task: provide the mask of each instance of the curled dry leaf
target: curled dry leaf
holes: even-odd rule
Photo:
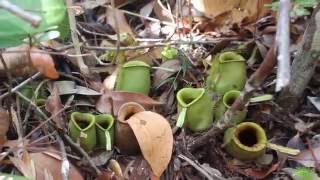
[[[105,79],[103,82],[103,86],[101,92],[105,92],[110,91],[114,89],[117,77],[117,76],[119,69],[120,68],[116,68],[112,73],[111,75],[110,75],[106,78]]]
[[[29,62],[28,54],[27,52],[30,48],[26,45],[17,46],[17,47],[7,48],[6,50],[3,54],[4,61],[5,61],[8,68],[12,71],[14,76],[21,76],[33,73],[37,71],[41,72],[44,76],[51,79],[55,79],[59,78],[59,74],[55,68],[53,58],[48,54],[37,52],[31,52],[30,54],[31,58],[31,62]],[[4,67],[3,66],[1,62],[0,65],[0,74],[1,76],[5,75]],[[31,47],[31,51],[41,51],[35,47]]]
[[[53,120],[57,125],[58,127],[62,129],[64,126],[63,118],[61,113],[58,112],[62,109],[63,109],[63,107],[59,94],[59,90],[55,83],[54,85],[53,83],[52,87],[51,94],[46,101],[45,107],[47,111],[51,113],[54,117],[53,116]],[[57,114],[58,113],[60,114]]]
[[[173,145],[173,137],[171,128],[169,124],[165,118],[158,114],[150,111],[143,111],[137,113],[129,118],[127,121],[134,133],[139,144],[142,153],[144,157],[149,164],[152,170],[154,175],[159,178],[163,172],[167,167],[170,161],[172,153]]]
[[[104,113],[112,113],[116,115],[122,105],[128,102],[134,102],[138,103],[144,107],[145,109],[149,109],[155,106],[158,106],[163,104],[163,103],[156,101],[149,97],[143,94],[139,93],[128,92],[122,91],[108,91],[103,94],[98,100],[96,104],[96,108],[99,112]]]
[[[7,140],[6,134],[9,128],[10,124],[10,118],[8,113],[9,112],[1,108],[0,109],[0,145],[3,145]]]
[[[179,60],[168,60],[170,61],[166,61],[160,65],[160,68],[155,71],[153,81],[153,85],[154,87],[158,87],[162,82],[177,72],[178,72],[181,66],[181,64]]]

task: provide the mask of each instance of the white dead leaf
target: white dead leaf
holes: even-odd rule
[[[320,112],[320,97],[313,97],[309,96],[307,97],[310,102],[314,105],[319,112]]]
[[[112,72],[112,74],[107,77],[103,82],[103,87],[102,91],[104,92],[106,91],[113,90],[115,86],[116,81],[118,72],[119,70],[119,68],[116,68],[114,72]]]
[[[148,3],[140,9],[140,15],[145,17],[149,17],[152,12],[152,11],[154,7],[155,1],[152,1]],[[143,22],[145,19],[142,19]]]

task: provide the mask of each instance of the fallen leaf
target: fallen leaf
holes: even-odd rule
[[[109,162],[108,166],[114,173],[115,171],[116,176],[121,177],[119,178],[123,178],[123,175],[121,167],[119,163],[117,163],[119,162],[113,159],[112,158]]]
[[[0,145],[3,145],[7,140],[7,139],[6,135],[10,125],[10,118],[8,113],[9,112],[1,108],[0,109]]]
[[[61,130],[64,126],[64,122],[65,123],[61,112],[59,113],[60,110],[63,109],[63,105],[60,98],[59,94],[59,90],[56,84],[52,84],[51,94],[50,95],[46,101],[45,107],[47,111],[51,113],[54,117],[52,119],[57,125]],[[60,114],[57,114],[58,113]]]
[[[75,85],[77,84],[73,81],[55,81],[54,84],[58,89],[59,93],[59,95],[80,94],[78,95],[94,96],[101,95],[101,93],[89,88],[83,86]]]
[[[319,162],[320,158],[320,147],[315,147],[317,148],[313,148],[312,151],[310,149],[302,150],[300,154],[296,156],[290,157],[290,160],[293,160],[298,162],[303,165],[307,167],[316,167],[316,162],[315,157]],[[313,151],[315,158],[313,157],[312,152]]]
[[[43,53],[37,52],[31,52],[30,55],[33,66],[46,77],[52,79],[57,79],[59,78],[59,74],[55,68],[55,65],[53,59],[50,54],[46,54],[44,50]],[[31,51],[41,51],[37,48],[32,46]]]
[[[51,153],[42,152],[38,152],[40,153],[30,153],[30,158],[34,161],[37,177],[37,179],[44,179],[45,174],[45,170],[47,170],[55,179],[56,180],[60,180],[61,178],[61,170],[62,160],[61,156],[55,153],[49,152]],[[83,178],[79,171],[71,164],[70,166],[69,173],[69,179],[83,180]]]
[[[95,179],[98,180],[118,180],[118,178],[113,171],[107,170],[103,170],[105,171],[102,171],[101,175],[100,175]]]
[[[131,29],[131,28],[128,23],[126,18],[123,13],[119,10],[118,9],[114,9],[108,8],[106,15],[107,21],[107,23],[111,25],[113,29],[117,31],[117,28],[116,23],[117,21],[119,28],[119,32],[117,33],[128,33],[132,35],[134,34]],[[114,10],[115,12],[115,17],[117,18],[114,18]]]
[[[320,112],[320,97],[315,97],[307,96],[308,100],[314,105],[319,112]]]
[[[181,67],[181,64],[179,60],[168,60],[170,61],[166,61],[160,65],[158,69],[155,71],[153,79],[153,87],[157,87],[165,80],[177,72],[178,72]]]
[[[149,109],[155,106],[158,106],[163,104],[163,103],[156,101],[149,97],[143,94],[139,93],[120,91],[108,91],[110,92],[105,92],[98,100],[96,104],[96,108],[99,112],[104,113],[112,113],[116,115],[122,105],[128,102],[135,102],[141,104],[145,109]],[[111,112],[111,109],[113,109],[113,112]]]
[[[143,156],[150,165],[154,175],[160,178],[161,175],[167,167],[170,161],[172,153],[173,145],[173,138],[172,131],[170,125],[166,119],[160,115],[156,113],[149,111],[143,111],[137,113],[129,118],[127,121],[134,133],[141,149]]]
[[[148,3],[140,9],[140,15],[144,17],[149,17],[152,12],[154,7],[155,1],[152,1]],[[145,19],[143,18],[140,19],[143,21],[145,21]]]
[[[208,17],[210,18],[214,18],[217,16],[232,10],[233,9],[239,6],[240,2],[240,0],[191,0],[191,4],[199,11],[203,13]]]

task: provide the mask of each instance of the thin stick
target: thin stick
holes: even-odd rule
[[[65,134],[63,135],[65,139],[66,139],[68,143],[80,152],[87,160],[92,168],[96,171],[97,175],[101,175],[102,174],[101,172],[94,163],[89,156],[83,149],[84,148],[79,147],[81,146],[74,142],[73,141],[68,135]]]
[[[80,45],[79,39],[77,34],[76,23],[75,15],[73,9],[71,9],[72,4],[72,0],[66,0],[66,3],[68,7],[68,11],[69,21],[71,33],[72,40],[76,54],[79,55],[81,54]],[[83,59],[82,56],[76,56],[77,63],[81,73],[88,75],[89,73],[89,69],[87,65],[85,64]]]
[[[115,22],[115,27],[117,40],[116,43],[116,52],[112,60],[112,63],[116,63],[117,58],[119,53],[120,45],[120,32],[119,23],[118,23],[116,15],[115,0],[111,0],[111,4],[113,17]]]
[[[13,93],[20,89],[21,88],[28,83],[40,76],[42,74],[39,72],[35,74],[21,83],[15,87],[11,89],[12,94]],[[9,95],[9,92],[7,92],[5,93],[0,96],[0,100]]]
[[[67,158],[65,147],[63,142],[59,134],[56,131],[56,137],[59,144],[60,149],[61,153],[62,160],[61,171],[61,176],[63,180],[68,180],[69,178],[68,179],[69,174],[70,164]]]
[[[279,21],[278,20],[276,39],[277,44],[278,48],[278,64],[276,86],[276,92],[280,91],[280,90],[288,85],[290,80],[290,54],[289,50],[290,38],[290,34],[289,30],[290,22],[289,12],[290,10],[291,4],[290,0],[280,0]]]
[[[187,157],[181,154],[179,154],[178,157],[186,161],[187,162],[196,169],[203,175],[208,179],[211,180],[222,180],[226,179],[224,178],[212,173],[210,174],[204,170],[201,166],[202,165],[198,165],[198,163],[193,161]]]
[[[36,15],[24,10],[21,8],[12,3],[7,0],[0,0],[0,8],[2,8],[10,12],[18,17],[31,24],[32,26],[37,27],[38,27],[40,23],[42,18],[40,16]]]

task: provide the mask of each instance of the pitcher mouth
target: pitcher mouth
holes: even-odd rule
[[[219,59],[218,59],[220,63],[234,62],[238,62],[245,61],[245,59],[240,55],[234,52],[227,52],[223,53],[219,55]]]
[[[182,107],[186,108],[190,106],[196,102],[204,95],[205,91],[205,89],[203,88],[184,88],[178,92],[177,95],[178,102]]]
[[[248,122],[246,122],[241,124],[237,126],[233,137],[233,138],[238,146],[243,149],[247,151],[253,152],[257,152],[263,150],[265,147],[266,149],[266,142],[267,144],[266,136],[263,129],[259,126],[256,124]]]
[[[94,116],[90,114],[86,113],[85,113],[76,112],[71,115],[72,116],[71,121],[73,121],[74,124],[77,128],[78,129],[82,131],[86,131],[87,130],[94,125],[95,121],[94,120]],[[89,124],[84,128],[83,128],[79,126],[79,122],[84,122]]]

